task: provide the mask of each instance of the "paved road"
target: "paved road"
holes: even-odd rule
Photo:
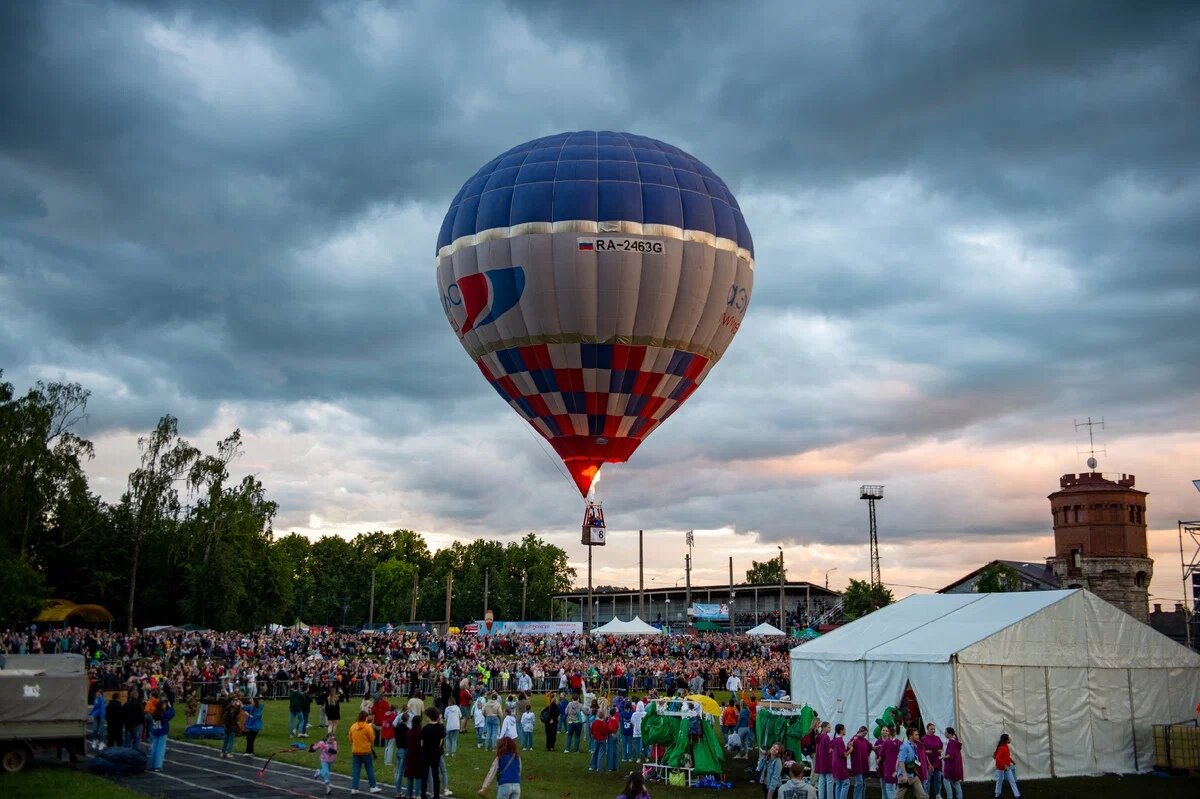
[[[264,799],[268,797],[298,797],[302,799],[324,799],[324,784],[313,777],[313,770],[273,760],[261,778],[259,774],[266,757],[248,757],[238,754],[229,759],[220,759],[218,749],[172,740],[169,745],[163,771],[119,778],[114,781],[129,789],[146,795],[171,799],[215,799],[221,797],[240,799]],[[347,796],[350,788],[349,777],[334,773],[333,778],[333,796]],[[392,797],[395,793],[391,786],[380,784],[384,792],[379,796]],[[365,774],[360,787],[360,794],[368,798]]]

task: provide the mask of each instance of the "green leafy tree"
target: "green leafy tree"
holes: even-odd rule
[[[0,624],[7,625],[27,621],[35,615],[47,593],[44,579],[27,558],[0,549],[0,575],[4,575],[0,582]]]
[[[850,621],[866,615],[893,602],[894,597],[891,591],[882,585],[873,585],[866,581],[851,579],[843,597],[843,610],[846,620]]]
[[[752,566],[746,573],[746,583],[757,585],[778,585],[781,581],[781,561],[777,558],[761,562],[752,560]],[[782,577],[786,581],[786,571]]]
[[[177,418],[165,414],[150,435],[139,438],[140,466],[129,475],[128,489],[122,501],[129,509],[130,528],[129,533],[131,550],[126,618],[127,632],[134,630],[134,614],[139,562],[144,538],[149,532],[178,517],[180,506],[176,484],[187,476],[200,455],[200,451],[179,436]]]
[[[82,464],[93,457],[93,444],[74,433],[73,428],[84,419],[90,393],[77,383],[38,383],[23,396],[16,398],[12,384],[0,383],[0,529],[12,550],[22,557],[27,556],[31,544],[51,525],[51,514],[61,500],[79,483],[86,484]]]
[[[1011,566],[998,561],[994,561],[983,568],[975,585],[976,593],[994,593],[1017,592],[1022,591],[1022,585],[1019,573]]]

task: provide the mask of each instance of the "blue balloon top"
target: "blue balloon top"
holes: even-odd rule
[[[648,137],[609,131],[584,131],[555,134],[516,146],[484,165],[455,195],[439,232],[438,250],[463,236],[524,223],[582,220],[595,221],[621,221],[669,225],[688,230],[704,231],[733,241],[753,254],[753,243],[740,208],[725,183],[701,161],[673,146]]]

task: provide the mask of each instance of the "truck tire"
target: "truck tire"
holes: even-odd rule
[[[15,773],[24,769],[29,763],[31,759],[31,754],[28,748],[24,744],[18,743],[12,743],[5,747],[0,755],[0,767],[7,773]]]

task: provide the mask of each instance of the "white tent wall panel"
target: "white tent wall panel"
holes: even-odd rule
[[[1130,674],[1132,692],[1135,744],[1137,752],[1137,764],[1139,772],[1149,770],[1153,765],[1153,725],[1167,723],[1176,720],[1168,717],[1170,707],[1169,672],[1165,669],[1131,669]]]
[[[1055,776],[1067,776],[1094,773],[1093,739],[1091,728],[1091,715],[1089,707],[1088,670],[1077,668],[1048,668],[1050,707],[1050,721],[1048,727],[1051,742]],[[1048,773],[1035,776],[1050,776]]]
[[[1012,749],[1019,775],[1032,778],[1051,776],[1050,730],[1047,724],[1046,671],[1043,667],[984,666],[972,665],[957,667],[959,697],[958,716],[960,723],[956,728],[963,743],[964,769],[967,780],[987,780],[994,774],[992,756],[1001,733],[1008,733],[1012,740]]]
[[[1096,772],[1109,771],[1128,773],[1137,770],[1134,748],[1130,743],[1135,740],[1129,685],[1130,678],[1128,669],[1100,669],[1088,669],[1090,720],[1094,747],[1091,770]]]

